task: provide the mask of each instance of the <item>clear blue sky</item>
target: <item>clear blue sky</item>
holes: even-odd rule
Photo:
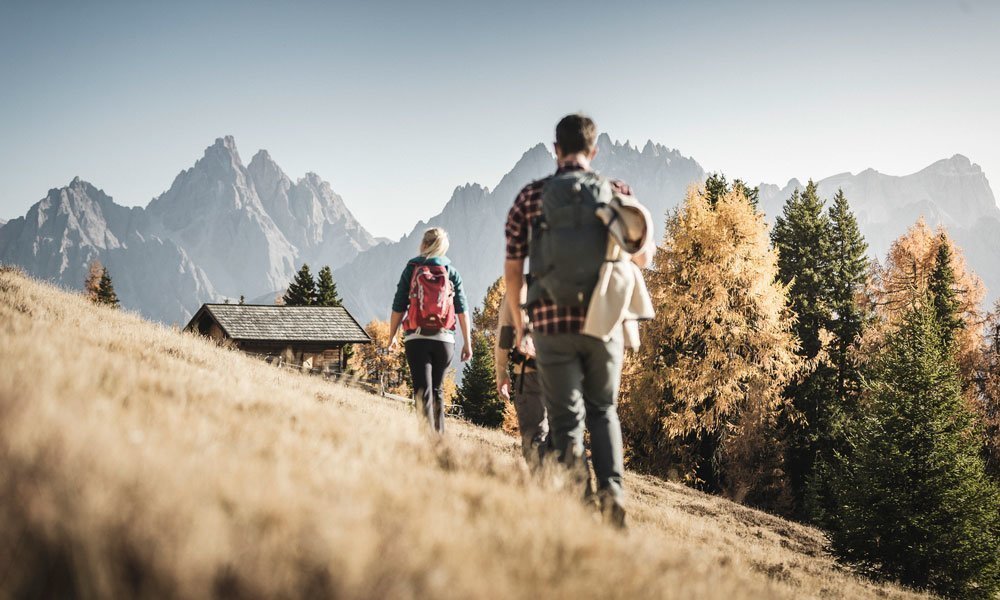
[[[262,147],[294,178],[313,170],[330,181],[363,223],[376,234],[395,237],[442,208],[455,186],[471,181],[493,186],[528,146],[551,139],[554,122],[565,113],[585,109],[611,137],[640,144],[650,138],[696,158],[705,167],[749,180],[777,183],[872,167],[889,174],[905,174],[958,152],[981,164],[996,186],[1000,171],[1000,3],[986,0],[793,2],[501,2],[105,2],[0,0],[0,219],[18,216],[48,191],[79,174],[126,205],[144,205],[220,135],[234,134],[245,162]]]

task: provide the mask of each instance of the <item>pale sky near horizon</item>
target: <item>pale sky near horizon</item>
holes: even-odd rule
[[[994,186],[1000,179],[1000,3],[988,0],[793,2],[629,2],[455,1],[433,2],[93,2],[0,0],[0,220],[20,216],[49,190],[81,176],[126,205],[143,205],[168,188],[178,172],[191,166],[216,137],[233,134],[245,163],[263,147],[294,180],[311,170],[330,182],[367,229],[394,239],[440,210],[456,186],[473,181],[492,188],[529,146],[551,141],[554,122],[566,112],[585,109],[612,138],[641,145],[649,138],[695,158],[703,167],[754,182],[782,183],[870,168],[900,176],[960,152],[982,166]]]

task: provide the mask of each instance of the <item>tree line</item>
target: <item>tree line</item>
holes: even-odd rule
[[[1000,590],[1000,302],[991,314],[983,314],[984,285],[966,265],[960,249],[942,227],[934,231],[921,219],[892,244],[884,264],[868,259],[868,248],[846,196],[839,189],[828,204],[812,181],[791,195],[770,229],[757,205],[758,189],[712,174],[703,185],[690,189],[681,205],[667,216],[665,234],[646,279],[657,310],[656,318],[642,326],[642,348],[625,360],[620,410],[629,466],[820,527],[828,531],[836,554],[865,572],[950,596],[990,598]],[[505,406],[495,392],[491,339],[503,287],[498,281],[475,314],[474,357],[466,366],[457,399],[470,420],[493,428],[505,423]]]

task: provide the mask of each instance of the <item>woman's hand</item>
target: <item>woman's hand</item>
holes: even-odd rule
[[[460,358],[461,362],[465,362],[472,358],[473,352],[471,342],[467,341],[463,343]]]

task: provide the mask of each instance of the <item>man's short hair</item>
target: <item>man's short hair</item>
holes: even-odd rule
[[[555,142],[563,155],[570,155],[583,152],[588,153],[595,147],[597,136],[597,129],[593,119],[581,113],[566,115],[556,126],[556,138]]]

